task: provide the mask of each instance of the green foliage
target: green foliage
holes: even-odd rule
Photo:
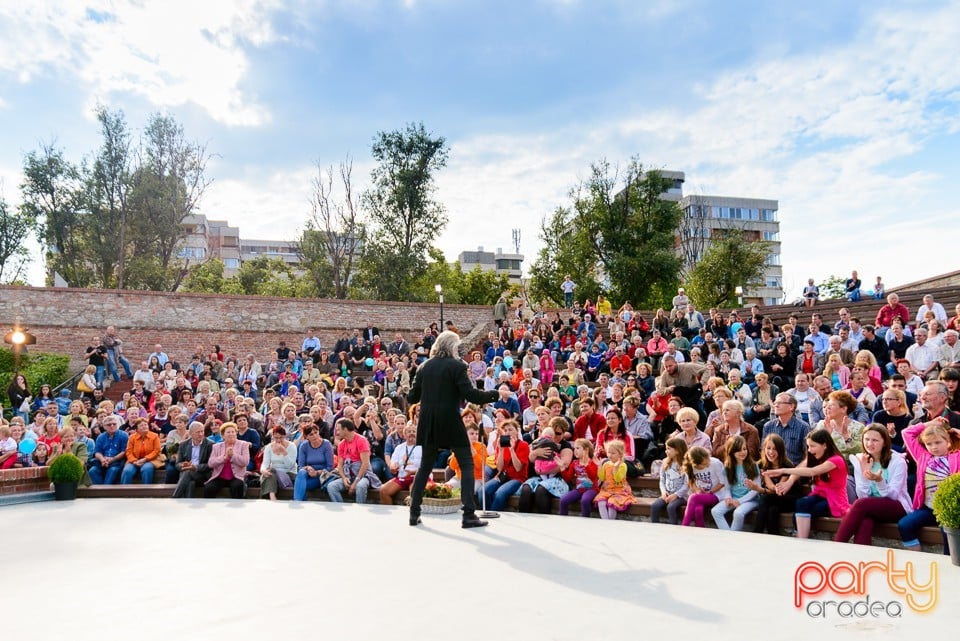
[[[225,293],[224,288],[225,282],[224,273],[225,265],[220,259],[215,258],[190,267],[181,287],[181,291],[196,293]]]
[[[37,390],[41,384],[47,383],[54,387],[68,379],[70,358],[66,355],[32,351],[20,357],[20,371],[26,378],[29,387],[31,391]],[[5,348],[0,348],[0,389],[5,390],[13,379],[15,368],[15,355],[9,350]]]
[[[629,301],[638,306],[657,305],[664,292],[676,287],[682,262],[674,248],[681,212],[677,203],[662,199],[662,195],[672,184],[655,171],[645,172],[637,160],[633,158],[623,171],[604,160],[591,165],[590,177],[571,190],[571,208],[558,208],[551,219],[545,222],[541,235],[544,245],[531,271],[531,293],[539,300],[563,301],[559,283],[567,273],[577,284],[576,297],[579,301],[603,292],[617,302]]]
[[[122,287],[135,289],[174,290],[184,275],[175,253],[186,232],[181,222],[193,211],[208,182],[203,178],[207,154],[202,146],[185,142],[181,126],[170,117],[156,114],[149,118],[141,145],[134,147],[123,112],[98,107],[96,113],[101,132],[101,146],[78,167],[65,159],[63,151],[50,144],[25,154],[22,187],[23,215],[36,222],[38,239],[47,250],[47,283],[52,285],[54,272],[61,274],[71,287]]]
[[[821,300],[840,298],[845,297],[846,286],[845,279],[834,275],[831,275],[818,284]]]
[[[463,275],[463,282],[460,293],[460,300],[461,304],[482,305],[493,305],[504,292],[510,289],[511,285],[507,276],[503,274],[498,274],[493,271],[481,269],[478,264],[469,272]]]
[[[954,474],[942,482],[934,495],[933,504],[933,510],[938,522],[942,526],[956,529],[960,528],[960,474]]]
[[[580,301],[587,297],[595,298],[602,290],[597,276],[597,261],[583,230],[575,225],[570,209],[559,207],[549,216],[543,216],[540,234],[543,245],[530,269],[530,294],[534,300],[562,305],[563,295],[561,288],[565,275],[569,274],[577,286],[574,297]]]
[[[742,286],[746,289],[762,285],[765,262],[770,252],[770,243],[763,241],[746,242],[743,231],[738,229],[726,229],[716,233],[700,259],[689,272],[687,284],[687,292],[693,301],[701,308],[734,306],[738,302],[735,292],[736,286]]]
[[[76,456],[70,453],[64,453],[55,457],[48,469],[48,477],[52,483],[79,483],[83,477],[84,473],[84,463]]]
[[[435,188],[434,174],[446,165],[448,154],[445,138],[431,136],[422,123],[410,124],[405,129],[377,133],[370,152],[378,164],[371,173],[372,187],[362,196],[373,226],[371,246],[364,251],[357,287],[379,300],[406,300],[410,298],[414,282],[427,266],[429,250],[433,241],[446,226],[447,218],[443,205],[433,199]]]
[[[16,211],[10,211],[7,202],[0,193],[0,283],[11,283],[19,279],[31,258],[29,253],[23,243],[29,236],[35,225],[35,220],[22,208]]]

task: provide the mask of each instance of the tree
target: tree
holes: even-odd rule
[[[846,279],[835,275],[832,275],[825,279],[818,285],[820,293],[821,300],[844,298],[846,293]]]
[[[675,251],[676,235],[681,213],[677,203],[661,198],[671,184],[656,171],[645,172],[637,159],[632,159],[623,171],[603,160],[591,166],[591,177],[573,190],[573,222],[590,244],[609,282],[608,293],[614,300],[629,301],[636,305],[650,306],[660,302],[658,289],[673,288],[678,281],[682,261]]]
[[[196,293],[223,293],[225,281],[224,274],[225,265],[219,258],[213,258],[202,263],[190,267],[181,287],[181,291]]]
[[[567,273],[578,283],[577,297],[582,299],[602,292],[619,301],[630,301],[636,306],[655,307],[663,303],[664,293],[676,287],[682,261],[675,251],[677,228],[682,214],[677,203],[661,198],[671,184],[656,171],[645,171],[635,158],[622,171],[605,160],[592,164],[590,177],[570,190],[571,207],[558,209],[551,220],[545,223],[541,237],[545,244],[532,270],[531,289],[536,297],[560,301],[560,282]]]
[[[89,216],[84,217],[84,231],[87,238],[88,257],[97,280],[102,287],[115,286],[122,290],[127,251],[125,239],[127,222],[128,202],[131,186],[131,156],[130,139],[125,118],[122,111],[111,112],[99,105],[96,114],[101,127],[102,144],[85,176],[84,204]]]
[[[401,131],[380,132],[375,136],[371,151],[373,158],[378,164],[371,174],[373,186],[362,197],[375,228],[373,243],[376,248],[364,252],[361,285],[381,300],[406,300],[415,277],[427,266],[428,249],[447,223],[447,217],[442,205],[433,199],[435,173],[446,165],[448,154],[445,138],[431,136],[421,123],[411,124]]]
[[[30,256],[24,244],[34,226],[34,220],[21,209],[11,212],[4,197],[0,193],[0,283],[9,284],[20,280],[26,266],[30,260]]]
[[[736,287],[741,285],[745,289],[763,285],[763,276],[765,263],[771,251],[771,244],[766,241],[747,241],[742,230],[732,228],[715,231],[710,243],[699,260],[690,272],[687,282],[687,293],[702,308],[730,306],[737,304]]]
[[[701,196],[691,196],[690,201],[690,208],[688,212],[683,212],[678,227],[680,242],[680,250],[682,258],[682,270],[685,281],[689,278],[690,273],[693,268],[702,257],[706,249],[710,231],[707,221],[710,217],[709,207]]]
[[[503,293],[510,288],[509,278],[505,275],[488,270],[483,270],[478,264],[470,271],[463,275],[463,283],[460,295],[460,303],[475,305],[493,305]],[[458,262],[457,267],[461,267]]]
[[[576,296],[580,299],[585,296],[595,297],[601,290],[597,277],[596,260],[586,239],[582,237],[583,231],[574,225],[571,212],[568,208],[558,207],[549,217],[544,216],[541,225],[540,238],[543,244],[530,270],[530,294],[534,300],[543,302],[550,301],[558,305],[563,304],[563,296],[560,288],[565,276],[569,274],[577,286]]]
[[[209,156],[204,145],[186,140],[182,126],[170,116],[157,113],[151,116],[145,128],[138,157],[139,163],[131,178],[132,185],[129,200],[129,225],[133,256],[155,256],[157,264],[147,269],[147,273],[155,271],[158,278],[143,283],[147,288],[175,290],[185,275],[185,270],[175,263],[177,249],[186,236],[184,220],[193,213],[210,182],[204,175]]]
[[[34,222],[38,241],[45,250],[47,274],[46,281],[48,286],[54,284],[54,274],[59,274],[72,287],[86,287],[93,284],[94,275],[87,258],[87,243],[84,228],[85,213],[82,208],[83,194],[83,183],[79,169],[64,158],[63,151],[53,143],[41,144],[40,150],[28,152],[24,158],[23,170],[24,178],[21,184],[21,212]]]
[[[301,238],[299,248],[302,264],[319,296],[332,296],[338,299],[347,299],[350,282],[359,264],[366,238],[366,222],[353,193],[352,182],[352,161],[348,158],[339,164],[339,176],[343,191],[343,200],[334,198],[334,171],[332,165],[325,171],[317,163],[317,174],[313,181],[313,192],[311,200],[311,214]]]

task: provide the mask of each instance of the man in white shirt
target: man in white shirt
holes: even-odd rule
[[[946,312],[943,306],[939,303],[935,302],[932,295],[928,294],[923,297],[923,304],[918,309],[915,321],[918,326],[924,321],[924,316],[928,311],[932,311],[936,319],[940,322],[941,326],[945,326],[948,320]]]
[[[144,389],[148,391],[152,394],[156,391],[156,385],[153,373],[148,367],[148,361],[142,361],[139,369],[135,371],[132,378],[134,382],[139,381],[143,382]]]
[[[922,379],[927,380],[935,378],[939,365],[939,351],[932,345],[927,343],[927,329],[920,328],[915,331],[915,344],[910,346],[906,351],[905,356],[906,360],[910,363],[911,371]]]

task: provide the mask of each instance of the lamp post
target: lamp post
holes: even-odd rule
[[[444,320],[443,305],[444,301],[443,294],[443,289],[441,284],[435,284],[435,290],[439,296],[440,314],[440,332],[444,331]]]
[[[737,297],[738,301],[738,308],[743,308],[743,293],[744,291],[742,286],[735,286],[735,293]]]
[[[36,344],[36,337],[30,333],[26,329],[22,329],[18,326],[14,326],[13,330],[4,336],[4,342],[12,346],[12,351],[14,355],[15,373],[19,373],[20,356],[28,351],[26,346]]]

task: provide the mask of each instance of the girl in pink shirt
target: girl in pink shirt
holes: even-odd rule
[[[795,511],[797,538],[809,538],[812,518],[825,516],[842,517],[850,507],[846,490],[847,471],[845,461],[838,451],[829,430],[819,429],[811,432],[807,435],[807,459],[796,467],[788,470],[779,468],[765,471],[764,476],[773,477],[785,474],[791,474],[788,478],[777,484],[778,494],[786,493],[800,477],[815,478],[809,494],[797,500]]]

